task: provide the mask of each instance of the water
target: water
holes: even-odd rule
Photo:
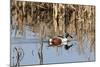
[[[88,45],[89,43],[88,44],[87,39],[85,39],[84,44],[84,53],[80,54],[79,53],[78,49],[77,42],[73,41],[74,42],[70,42],[74,44],[75,45],[68,50],[66,50],[65,51],[64,46],[60,47],[56,48],[58,47],[48,47],[48,41],[43,42],[43,64],[47,64],[60,63],[64,63],[75,62],[90,61],[94,61],[95,59],[95,54],[92,52],[90,52],[90,49]],[[36,35],[35,33],[31,32],[28,30],[26,30],[27,33],[25,38],[15,38],[13,34],[13,36],[11,36],[11,65],[13,65],[13,62],[14,64],[16,63],[16,59],[14,58],[14,63],[12,58],[12,57],[16,55],[16,52],[13,52],[13,50],[15,47],[20,48],[22,48],[24,51],[24,56],[20,63],[22,65],[33,65],[40,64],[39,62],[39,58],[38,54],[40,43],[39,44],[39,39]],[[32,54],[33,51],[34,57]]]

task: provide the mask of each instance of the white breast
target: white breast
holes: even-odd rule
[[[68,44],[67,41],[69,40],[66,38],[62,38],[62,45],[64,45]]]

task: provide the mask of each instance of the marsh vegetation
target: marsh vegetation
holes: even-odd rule
[[[41,60],[40,59],[40,64],[43,64],[43,56],[42,56],[43,42],[42,44],[44,38],[48,37],[50,38],[51,37],[58,36],[62,35],[67,32],[71,35],[76,38],[78,44],[78,49],[79,53],[84,53],[85,49],[83,44],[86,38],[87,38],[88,42],[89,42],[88,47],[89,45],[90,52],[95,52],[95,6],[89,5],[83,5],[69,4],[65,4],[51,3],[35,2],[20,1],[12,0],[11,3],[11,31],[15,29],[16,29],[16,31],[15,36],[18,37],[20,35],[25,37],[24,28],[28,26],[30,30],[31,31],[38,34],[38,36],[40,39],[40,48],[41,48],[38,53]]]

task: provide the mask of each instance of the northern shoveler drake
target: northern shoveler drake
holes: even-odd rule
[[[63,36],[57,36],[49,39],[49,46],[55,46],[59,47],[64,45],[66,50],[67,50],[74,45],[70,45],[67,43],[71,41],[68,40],[68,37],[73,38],[71,35],[65,33]]]

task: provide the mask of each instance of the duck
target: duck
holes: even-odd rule
[[[54,38],[50,38],[49,41],[49,46],[60,46],[62,42],[62,39],[59,37],[52,37]]]
[[[56,36],[49,39],[49,46],[58,46],[56,47],[65,46],[63,47],[67,50],[73,46],[73,44],[70,45],[67,43],[71,41],[67,39],[69,38],[67,37],[74,38],[70,35],[68,34],[70,33],[65,33],[64,35],[60,36]]]

